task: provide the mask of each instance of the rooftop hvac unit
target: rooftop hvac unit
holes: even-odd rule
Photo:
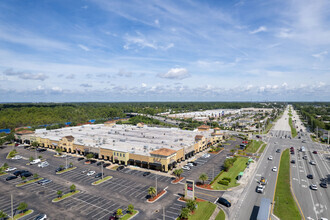
[[[161,147],[157,146],[156,149],[159,149]]]
[[[120,142],[125,142],[125,139],[120,139]]]
[[[109,134],[111,134],[110,130],[108,133]]]
[[[131,150],[135,150],[135,147],[132,147]]]
[[[180,138],[179,141],[183,141],[183,138]]]
[[[153,149],[155,148],[151,148],[151,151],[155,150]]]
[[[115,140],[112,141],[115,142]]]
[[[148,146],[146,145],[145,144],[144,149],[148,149]]]
[[[178,142],[178,138],[177,140],[176,138],[174,142]]]

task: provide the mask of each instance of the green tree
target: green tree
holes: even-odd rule
[[[127,210],[130,214],[133,214],[134,210],[134,206],[131,204],[129,204]]]
[[[16,208],[20,211],[22,212],[20,213],[24,213],[27,209],[28,205],[26,204],[28,203],[22,202],[18,205],[18,208]]]
[[[89,160],[93,158],[94,156],[94,154],[90,153],[89,152],[86,156],[87,159]]]
[[[30,163],[31,162],[35,159],[34,158],[32,155],[29,159]]]
[[[39,175],[36,173],[33,175],[34,179],[38,179]]]
[[[36,141],[33,141],[31,144],[31,146],[36,147],[40,144]]]
[[[119,216],[123,215],[122,210],[123,209],[117,209],[116,214],[118,216]]]
[[[63,193],[61,190],[58,190],[57,192],[58,198],[61,198]]]
[[[179,178],[180,178],[181,174],[183,173],[183,169],[177,169],[173,171],[173,174]]]
[[[7,163],[4,163],[3,166],[6,170],[8,167],[9,167]]]
[[[4,167],[0,167],[0,174],[4,173],[5,169]]]
[[[26,178],[27,177],[23,176],[21,178],[25,184],[26,181]]]
[[[71,192],[75,192],[76,191],[76,187],[73,183],[70,187]]]
[[[60,148],[56,148],[56,150],[55,150],[59,156],[60,154],[61,156],[62,150],[61,148]]]
[[[187,207],[191,212],[195,210],[196,208],[196,203],[197,205],[196,201],[192,200],[188,200],[186,204]]]
[[[4,211],[0,210],[0,219],[6,219],[8,216]]]
[[[204,181],[208,180],[208,178],[207,174],[203,173],[199,176],[199,180],[203,181],[203,185],[204,185]]]
[[[185,207],[186,208],[182,208],[180,215],[180,219],[188,219],[188,218],[190,214],[190,210],[189,209]]]
[[[42,159],[42,156],[40,155],[37,157],[40,159]]]
[[[148,188],[148,194],[152,197],[154,197],[156,193],[156,191],[155,187],[152,187],[152,186]]]

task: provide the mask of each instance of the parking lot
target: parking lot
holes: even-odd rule
[[[156,213],[155,219],[159,220],[163,220],[164,215],[165,213],[165,219],[167,220],[171,220],[175,219],[180,215],[181,211],[181,209],[185,207],[187,205],[183,202],[177,201],[177,199],[175,199],[170,205],[165,208],[165,212],[164,214],[163,209],[159,210],[160,211]]]
[[[172,177],[170,177],[156,174],[152,173],[148,174],[150,175],[144,176],[144,178],[151,180],[156,180],[156,176],[157,177],[157,181],[168,183],[169,183],[176,178]],[[144,171],[141,171],[128,168],[125,168],[121,171],[120,172],[132,175],[143,177]]]

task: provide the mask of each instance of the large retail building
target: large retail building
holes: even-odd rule
[[[109,123],[92,125],[85,125],[74,127],[69,127],[53,130],[39,129],[33,134],[22,135],[21,139],[38,142],[40,146],[54,149],[59,148],[68,153],[84,155],[90,153],[94,153],[95,157],[103,160],[125,165],[132,165],[166,172],[176,167],[176,164],[191,157],[197,153],[205,149],[213,144],[218,143],[223,139],[223,134],[218,128],[210,129],[209,126],[203,125],[194,131],[183,130],[176,128],[170,128],[148,127],[141,123],[136,126],[126,125],[120,125],[110,122]]]

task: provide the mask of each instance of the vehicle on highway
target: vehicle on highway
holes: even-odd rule
[[[33,165],[41,162],[41,159],[35,159],[29,163]]]
[[[279,149],[277,149],[276,152],[279,153],[282,151]]]
[[[43,185],[45,185],[52,182],[52,180],[48,179],[43,179],[39,181],[38,180],[38,184]]]
[[[311,165],[316,165],[316,162],[312,160],[310,162]]]
[[[26,177],[29,177],[33,175],[31,172],[27,171],[22,173],[21,172],[20,177],[24,177],[22,176]]]
[[[104,173],[99,173],[95,175],[95,178],[99,178],[103,176],[102,175],[104,176]]]
[[[120,171],[125,168],[124,166],[120,166],[115,170]]]
[[[327,182],[323,181],[320,183],[321,188],[322,187],[323,188],[327,188]]]
[[[308,174],[307,177],[309,179],[313,179],[313,175],[312,174]]]
[[[314,151],[311,153],[316,154],[317,154],[317,151]]]
[[[260,204],[257,217],[256,216],[256,220],[266,220],[270,219],[271,204],[272,204],[270,199],[269,199],[265,197],[263,198],[261,198]]]
[[[267,183],[267,179],[266,179],[263,177],[262,176],[259,182],[261,185],[266,185]]]
[[[306,143],[306,140],[303,140],[302,143]]]
[[[143,176],[147,176],[151,174],[151,172],[145,172],[144,171]]]
[[[302,151],[300,152],[305,152],[305,147],[303,145],[300,150]]]
[[[310,187],[310,189],[315,190],[317,190],[318,189],[316,184],[311,184]]]
[[[46,220],[47,219],[47,215],[45,214],[41,214],[37,216],[34,220]]]
[[[307,160],[307,155],[305,155],[304,154],[303,159]]]
[[[40,162],[42,163],[38,164],[38,168],[39,167],[43,168],[49,166],[49,163],[47,161],[43,161],[45,162]]]
[[[182,169],[185,170],[190,170],[190,167],[188,166],[183,166]]]
[[[78,161],[85,160],[83,159],[85,158],[81,157],[77,159]]]
[[[263,193],[265,186],[263,185],[257,185],[256,190],[257,193]]]
[[[294,164],[295,164],[295,160],[291,160],[291,163]]]
[[[104,162],[103,167],[107,167],[111,165],[111,163],[105,163]]]
[[[14,171],[18,168],[12,167],[10,167],[6,169],[5,172],[9,172]]]
[[[89,176],[93,175],[94,173],[95,175],[95,171],[90,171],[86,174]]]
[[[272,171],[275,172],[277,171],[277,167],[276,166],[272,168]]]
[[[13,175],[18,176],[22,173],[27,172],[26,170],[18,170],[14,172]]]
[[[22,159],[22,156],[18,155],[17,155],[12,158],[10,159],[17,160]]]
[[[218,204],[219,203],[227,207],[231,207],[231,202],[228,200],[222,197],[221,196],[218,200]]]
[[[273,158],[274,157],[270,156],[269,155],[268,160],[273,160]]]
[[[6,181],[9,181],[17,178],[17,176],[13,175],[15,176],[10,176],[6,177]]]

